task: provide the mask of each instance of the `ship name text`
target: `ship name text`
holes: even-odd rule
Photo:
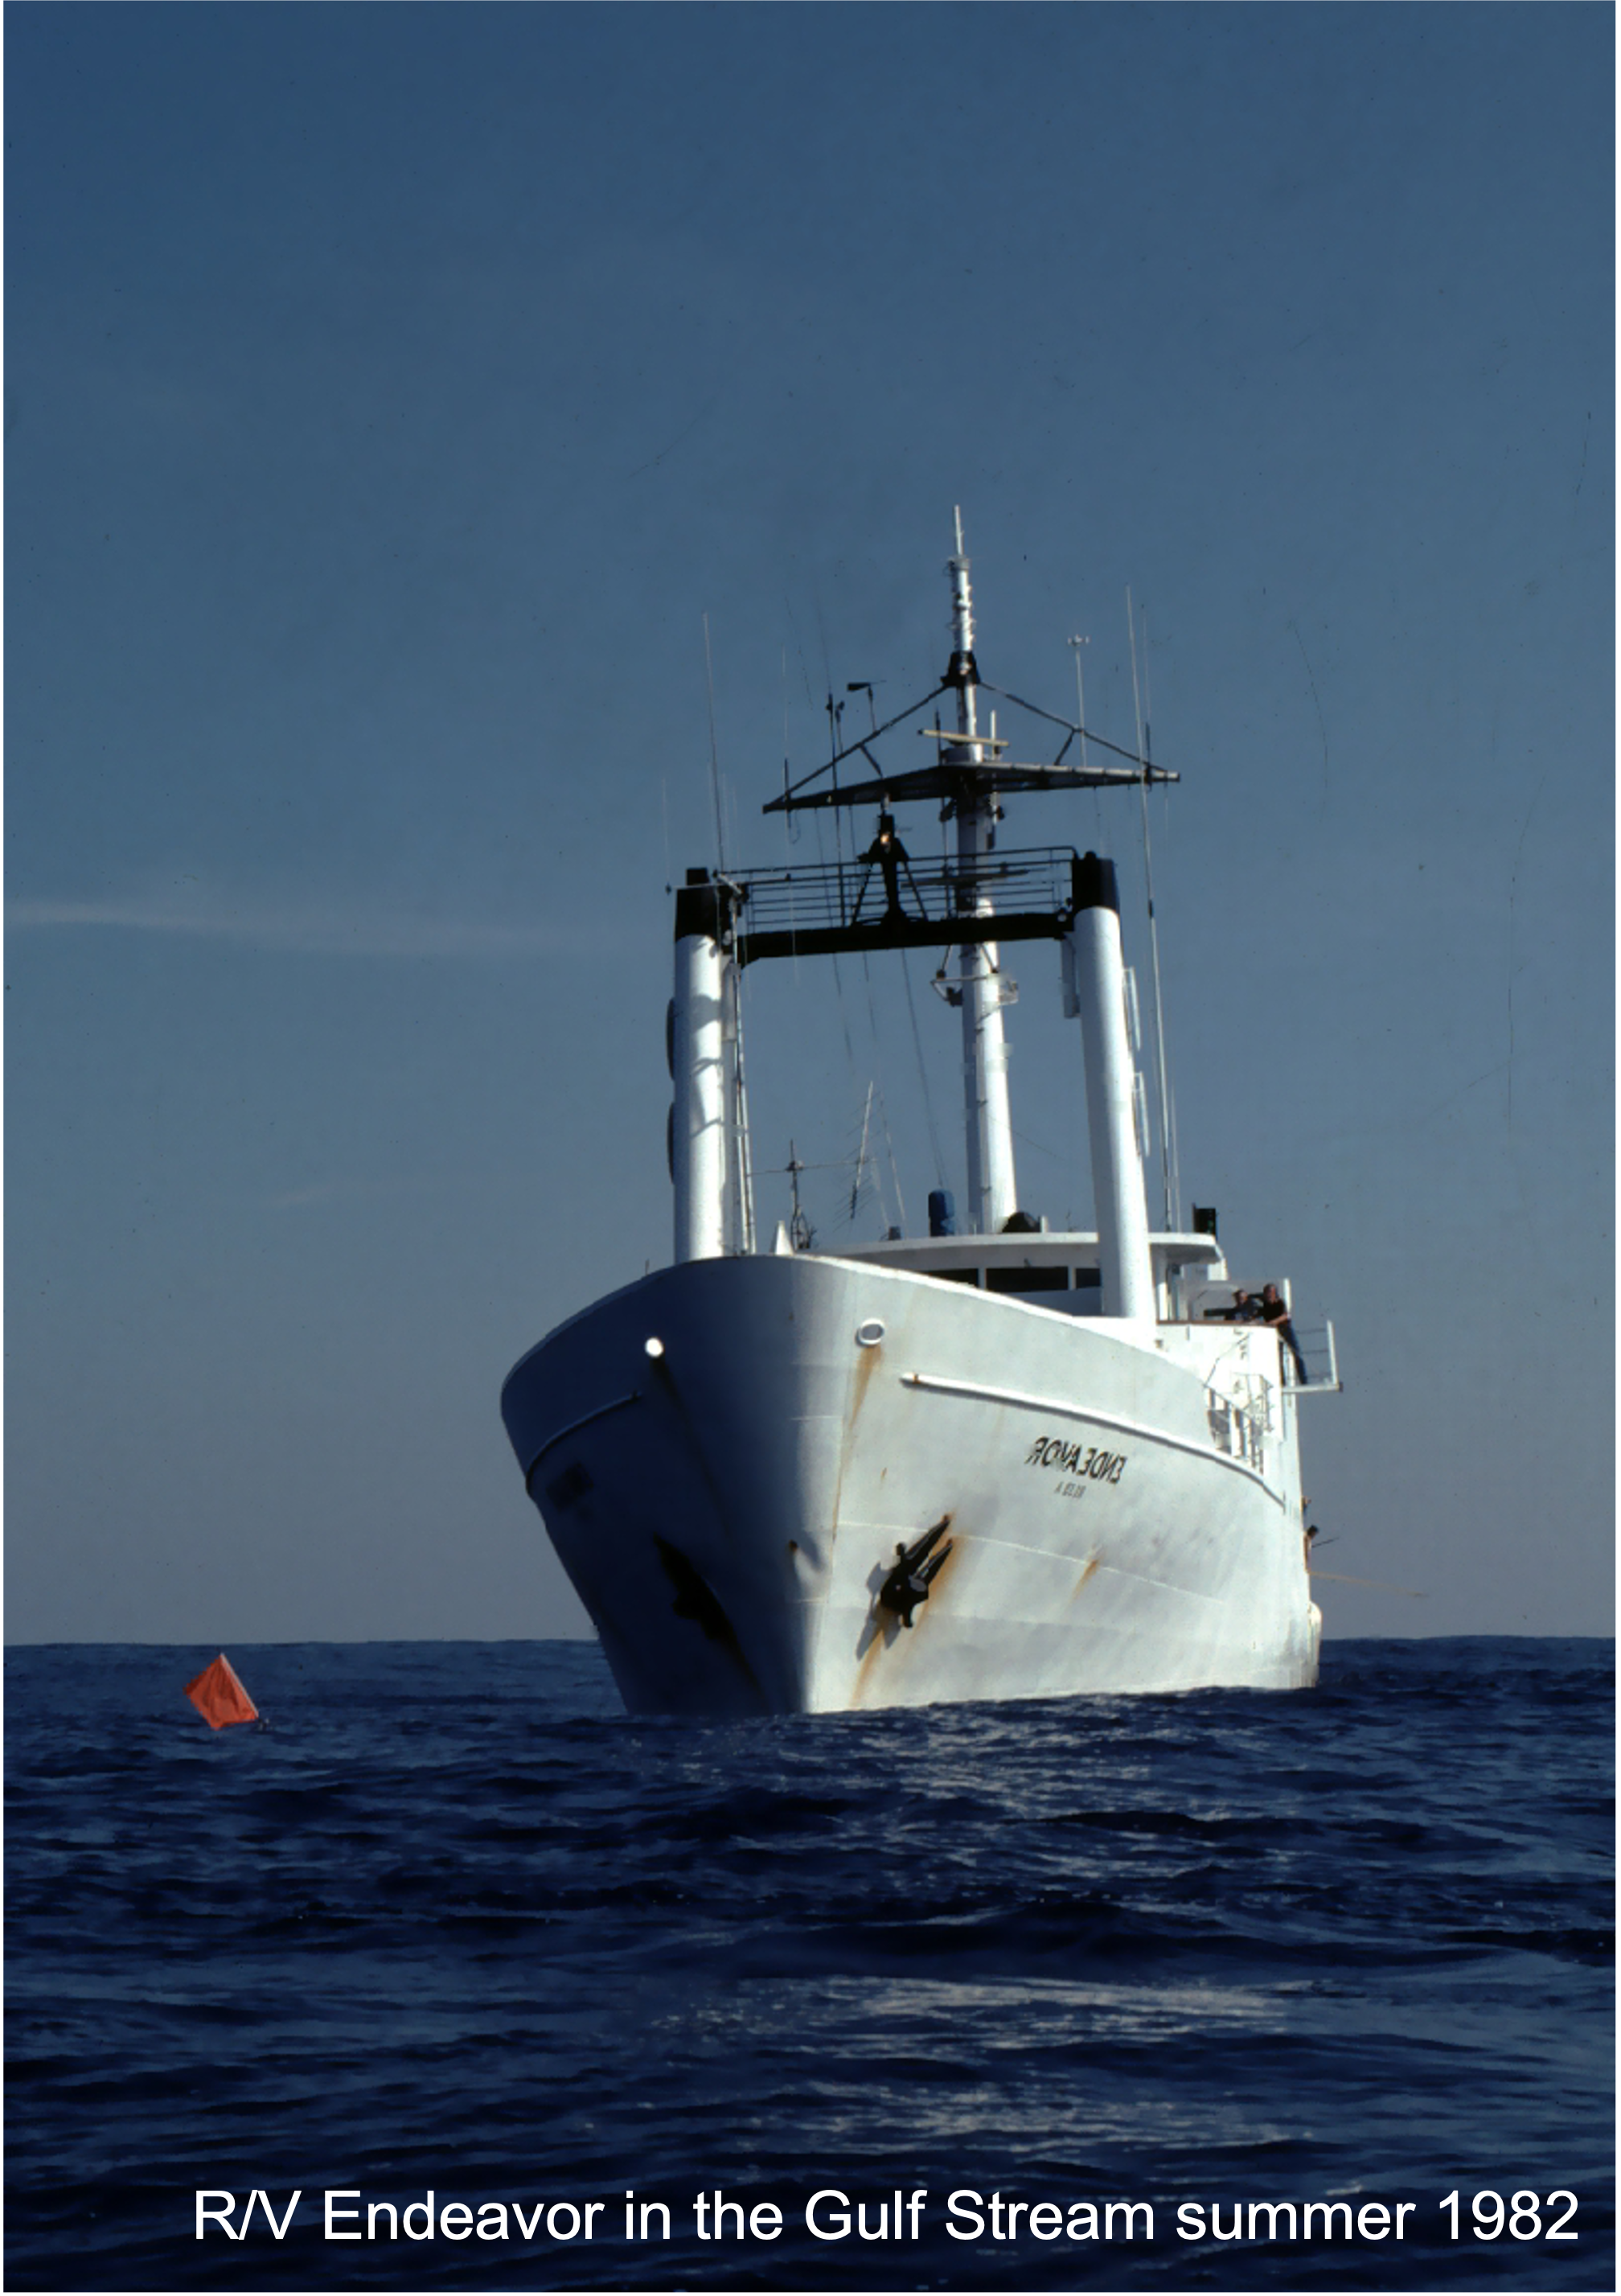
[[[1025,1459],[1024,1464],[1059,1470],[1080,1482],[1086,1480],[1119,1484],[1128,1456],[1054,1438],[1038,1438],[1034,1441]],[[1062,1488],[1065,1496],[1079,1496],[1075,1485],[1067,1483]]]

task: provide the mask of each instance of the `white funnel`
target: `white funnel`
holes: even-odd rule
[[[676,891],[675,988],[671,1037],[671,1065],[675,1093],[671,1143],[675,1206],[674,1256],[676,1263],[725,1255],[728,1177],[725,1003],[726,956],[723,948],[723,888],[707,881],[707,873],[693,873],[700,879]]]
[[[1076,914],[1067,942],[1074,1005],[1082,1025],[1088,1126],[1100,1248],[1102,1314],[1152,1321],[1156,1306],[1142,1170],[1136,1144],[1134,1108],[1134,1069],[1128,1036],[1118,890],[1113,863],[1089,852],[1075,866]]]

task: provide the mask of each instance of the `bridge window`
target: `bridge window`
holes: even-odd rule
[[[1068,1269],[1063,1266],[1022,1267],[989,1267],[986,1272],[986,1289],[1001,1293],[1019,1293],[1060,1292],[1068,1289]]]

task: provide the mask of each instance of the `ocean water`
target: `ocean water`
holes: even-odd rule
[[[231,1654],[266,1722],[210,1734],[180,1694],[211,1650],[17,1649],[8,1653],[9,2288],[1612,2288],[1611,1649],[1605,1642],[1475,1639],[1330,1644],[1314,1694],[1213,1693],[706,1725],[626,1718],[594,1646],[551,1644],[237,1647]]]

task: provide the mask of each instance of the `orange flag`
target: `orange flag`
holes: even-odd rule
[[[257,1719],[259,1714],[223,1652],[204,1671],[185,1686],[185,1693],[212,1728],[218,1729],[231,1724],[245,1723]]]

